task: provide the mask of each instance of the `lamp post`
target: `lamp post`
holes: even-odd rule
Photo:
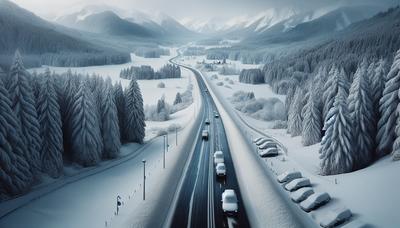
[[[166,139],[166,135],[164,135],[164,146],[163,150],[164,148],[163,153],[163,169],[165,169],[165,157],[167,144]]]
[[[146,160],[144,159],[142,160],[143,166],[143,200],[145,200],[145,183],[146,177],[145,170]]]

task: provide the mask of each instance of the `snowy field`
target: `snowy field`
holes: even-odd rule
[[[400,217],[396,215],[399,209],[400,201],[397,191],[398,187],[395,180],[397,175],[400,171],[400,164],[392,162],[389,156],[383,158],[367,168],[346,174],[327,176],[323,176],[319,175],[319,143],[305,148],[301,142],[301,136],[293,137],[286,133],[286,129],[270,129],[272,122],[257,120],[237,111],[231,106],[231,110],[241,117],[243,122],[260,131],[266,135],[274,137],[285,146],[285,155],[274,158],[263,159],[268,168],[276,175],[284,172],[288,170],[298,170],[302,172],[304,176],[310,178],[313,188],[318,191],[326,191],[331,195],[332,199],[328,204],[315,211],[310,213],[311,217],[315,219],[317,223],[331,210],[342,207],[347,207],[353,212],[353,220],[357,220],[375,227],[397,227],[400,222]],[[239,83],[237,75],[229,76],[224,76],[217,73],[219,72],[204,72],[209,82],[227,104],[231,104],[228,99],[235,92],[240,90],[248,92],[254,92],[256,98],[277,98],[284,102],[285,96],[274,94],[269,85],[254,85]],[[182,61],[195,67],[197,62],[202,62],[202,57],[187,58]],[[252,137],[257,137],[264,136],[247,127],[246,132],[251,132]],[[256,65],[247,65],[235,63],[241,69],[259,67]],[[379,210],[374,205],[386,205],[384,210]],[[232,80],[235,84],[230,84],[224,79],[227,77]],[[211,77],[218,74],[218,79]],[[218,85],[219,81],[225,85]],[[227,84],[230,88],[226,87]]]
[[[182,70],[182,79],[176,79],[139,81],[144,98],[145,104],[153,104],[164,94],[167,102],[172,103],[176,93],[185,91],[190,82],[194,85],[193,95],[194,103],[187,108],[171,115],[171,120],[161,122],[147,121],[146,134],[147,143],[143,145],[129,144],[122,146],[120,158],[103,162],[98,166],[84,169],[72,166],[65,167],[65,176],[56,180],[50,179],[39,185],[34,187],[33,191],[26,195],[0,204],[0,227],[14,228],[25,227],[39,227],[43,228],[64,227],[144,227],[151,219],[154,210],[168,211],[169,201],[160,201],[166,192],[174,192],[177,186],[169,183],[178,183],[184,164],[190,153],[187,144],[193,141],[195,132],[192,128],[198,124],[201,99],[197,83],[190,71]],[[119,71],[131,65],[125,64],[125,65],[77,68],[72,69],[81,73],[95,72],[103,76],[108,75],[115,81],[124,79],[119,79]],[[175,130],[169,136],[169,151],[166,157],[167,168],[163,169],[162,156],[164,137],[156,137],[158,131],[170,128],[172,126],[179,126],[178,135],[178,145],[175,145]],[[158,59],[147,59],[135,57],[132,65],[148,64],[157,69],[167,63],[171,56],[166,56]],[[146,201],[142,200],[143,165],[141,159],[147,159],[146,168]],[[116,199],[118,195],[122,197],[123,204],[120,208],[120,214],[116,217]],[[166,88],[162,89],[157,88],[157,84],[161,81],[165,82]],[[64,72],[67,68],[50,68],[57,72]],[[45,68],[34,69],[39,72]]]

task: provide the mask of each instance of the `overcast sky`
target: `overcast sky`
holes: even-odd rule
[[[17,0],[11,0],[19,5],[45,18],[50,19],[62,14],[66,11],[70,11],[78,9],[85,5],[92,4],[106,4],[125,9],[134,9],[146,12],[163,12],[179,20],[184,18],[203,19],[207,19],[216,17],[227,18],[242,15],[249,15],[256,14],[264,10],[271,8],[291,8],[299,11],[303,11],[323,7],[342,4],[362,4],[369,3],[385,5],[390,5],[399,4],[400,0],[106,0]]]

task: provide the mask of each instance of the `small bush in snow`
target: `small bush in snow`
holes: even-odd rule
[[[234,84],[234,81],[230,79],[229,81],[228,79],[228,83],[232,85]]]
[[[274,121],[271,127],[273,129],[286,129],[287,127],[287,121],[281,120],[278,120]]]
[[[164,82],[160,82],[159,84],[158,82],[157,88],[165,88],[165,83]]]
[[[213,80],[218,79],[218,75],[215,74],[210,77],[212,81]]]
[[[223,86],[225,84],[222,82],[217,82],[216,85],[219,86]]]
[[[227,88],[229,89],[233,89],[228,85],[223,86]]]

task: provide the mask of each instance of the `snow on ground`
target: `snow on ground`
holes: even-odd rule
[[[263,159],[265,163],[271,169],[273,173],[278,174],[288,170],[298,170],[310,179],[316,191],[327,191],[332,197],[332,202],[309,214],[319,223],[323,216],[333,209],[344,206],[349,208],[353,212],[353,216],[352,220],[358,220],[373,226],[380,227],[397,227],[400,222],[400,218],[398,214],[400,202],[397,191],[399,187],[396,181],[397,175],[400,171],[400,163],[391,161],[389,157],[385,157],[369,167],[352,173],[332,176],[319,176],[319,144],[305,147],[301,144],[301,136],[297,137],[292,137],[286,133],[286,129],[271,129],[271,122],[257,120],[235,110],[231,107],[232,111],[236,113],[245,123],[269,136],[271,136],[276,139],[285,146],[284,151],[288,154],[274,158]],[[284,102],[285,96],[274,94],[269,85],[252,85],[239,83],[236,76],[222,76],[215,72],[207,72],[208,79],[213,88],[218,90],[222,98],[229,104],[228,98],[236,91],[251,91],[255,93],[256,98],[267,98],[276,97]],[[200,58],[192,58],[182,61],[195,66]],[[262,135],[248,127],[245,130],[251,132],[252,137],[258,137]],[[224,77],[228,77],[234,81],[233,85],[226,83]],[[217,86],[217,82],[223,82],[231,87]],[[218,74],[218,79],[211,79],[212,74]],[[377,206],[383,207],[377,210]]]
[[[193,128],[199,124],[200,119],[201,99],[197,83],[189,71],[183,71],[184,78],[176,80],[164,80],[167,88],[161,92],[149,87],[158,85],[159,79],[143,85],[142,90],[147,101],[151,100],[151,96],[156,97],[165,91],[167,100],[175,96],[178,86],[185,90],[190,77],[194,87],[193,94],[194,102],[191,106],[172,115],[171,120],[163,122],[146,121],[147,127],[146,144],[142,145],[132,144],[124,145],[121,149],[121,155],[119,159],[103,162],[98,166],[83,169],[79,167],[69,166],[65,168],[65,177],[55,180],[48,180],[37,186],[28,194],[15,199],[0,203],[0,227],[14,228],[25,227],[39,227],[43,228],[64,227],[144,227],[154,218],[153,211],[167,214],[183,168],[191,152],[189,145],[194,139],[196,132]],[[181,127],[178,133],[178,145],[175,145],[175,133],[169,135],[169,149],[166,155],[166,169],[163,169],[163,153],[164,137],[159,137],[152,139],[155,135],[152,129],[156,127],[162,129],[177,124]],[[146,159],[146,201],[142,201],[143,164],[141,159]],[[120,208],[120,213],[116,217],[116,199],[118,195],[122,197],[123,204]],[[119,72],[123,67],[112,66],[108,68],[104,65],[105,72]],[[96,69],[100,75],[105,75],[98,67],[92,67],[88,73]],[[146,59],[145,61],[161,62],[161,59]],[[161,200],[166,193],[170,193],[168,199]],[[163,63],[159,63],[160,67],[170,58],[164,58]],[[76,70],[87,70],[78,67]],[[67,69],[56,69],[63,72]]]

